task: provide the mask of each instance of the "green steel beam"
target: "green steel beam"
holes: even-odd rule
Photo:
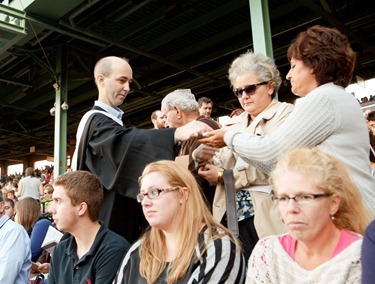
[[[13,32],[13,33],[26,35],[26,24],[25,20],[26,18],[26,14],[25,12],[6,5],[0,5],[0,29],[4,29]]]
[[[57,85],[55,88],[56,97],[55,98],[55,119],[54,152],[54,173],[55,177],[59,176],[66,171],[67,142],[67,110],[62,110],[61,106],[63,102],[67,100],[67,73],[65,70],[64,66],[66,66],[67,56],[65,48],[61,46],[58,50],[56,66],[56,73],[60,75],[58,79]]]
[[[249,0],[250,12],[253,42],[253,48],[255,53],[261,53],[268,56],[268,57],[273,58],[273,54],[272,37],[268,4],[268,0]],[[278,99],[278,96],[276,92],[275,99]]]
[[[272,37],[271,30],[269,13],[268,8],[268,4],[267,0],[249,0],[250,10],[250,14],[252,30],[254,52],[263,54],[273,58]]]

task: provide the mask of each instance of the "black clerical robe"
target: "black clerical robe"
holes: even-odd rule
[[[140,204],[135,200],[136,195],[139,191],[138,180],[146,164],[162,159],[174,160],[175,156],[175,146],[174,135],[175,129],[161,129],[145,130],[133,128],[125,128],[109,117],[100,113],[95,113],[89,117],[84,128],[78,148],[77,159],[77,169],[90,171],[98,176],[104,188],[104,201],[100,215],[100,219],[112,230],[126,238],[131,243],[137,239],[140,235],[147,223],[144,218]],[[100,107],[95,106],[94,108],[103,111]]]

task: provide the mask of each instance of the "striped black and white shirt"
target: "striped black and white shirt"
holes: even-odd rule
[[[221,283],[240,284],[244,283],[245,269],[246,269],[244,257],[240,251],[227,235],[219,239],[213,241],[209,236],[207,227],[199,236],[198,244],[195,248],[195,253],[190,266],[186,274],[183,278],[176,282],[177,284],[188,283]],[[117,274],[115,281],[113,283],[147,284],[146,280],[142,278],[139,272],[140,258],[139,248],[143,240],[140,240],[133,244],[124,259]],[[166,268],[155,284],[165,283],[167,269]],[[202,250],[207,242],[208,246],[206,251],[202,254]]]

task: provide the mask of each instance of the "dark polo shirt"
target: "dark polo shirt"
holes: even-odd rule
[[[112,283],[118,269],[125,254],[128,250],[130,245],[124,238],[108,229],[105,225],[102,224],[89,251],[79,260],[76,251],[77,247],[75,238],[72,236],[62,241],[55,247],[51,262],[50,271],[48,275],[48,284],[59,283],[77,283],[88,284],[101,283],[99,284]]]

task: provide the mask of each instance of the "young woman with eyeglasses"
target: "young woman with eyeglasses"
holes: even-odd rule
[[[189,170],[172,161],[159,161],[147,165],[139,179],[140,189],[137,199],[142,205],[143,212],[150,226],[141,238],[130,249],[124,259],[114,283],[130,283],[134,284],[149,283],[243,283],[245,271],[245,262],[236,238],[223,226],[214,221],[203,199],[202,194],[194,177]]]
[[[360,283],[361,275],[361,253],[362,235],[371,219],[359,193],[341,162],[332,156],[314,149],[301,148],[293,150],[286,154],[277,164],[271,175],[274,192],[273,200],[278,206],[288,231],[286,235],[272,236],[260,240],[254,249],[249,261],[246,283]]]

